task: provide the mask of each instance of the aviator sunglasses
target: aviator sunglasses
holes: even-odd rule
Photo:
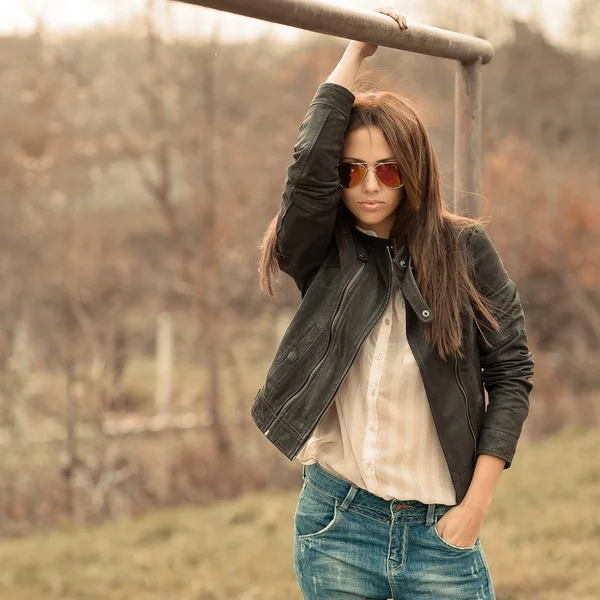
[[[347,188],[353,188],[359,185],[365,178],[367,173],[370,168],[365,163],[355,162],[344,162],[337,165],[342,187]],[[394,189],[400,188],[403,185],[401,175],[398,166],[395,162],[385,162],[381,163],[377,163],[374,168],[375,174],[380,183],[386,187]]]

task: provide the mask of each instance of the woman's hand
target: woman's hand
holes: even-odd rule
[[[437,523],[436,526],[438,534],[451,545],[463,548],[470,547],[474,545],[479,535],[484,519],[484,512],[473,507],[467,506],[463,504],[458,504],[447,511]]]
[[[340,85],[351,91],[354,89],[356,78],[359,70],[364,59],[373,55],[377,49],[377,45],[354,41],[351,41],[347,47],[342,58],[332,73],[326,81]],[[397,22],[401,30],[407,29],[406,19],[393,8],[389,7],[375,9],[378,12],[390,16]]]
[[[376,51],[378,47],[377,45],[363,42],[351,41],[348,47],[349,51],[357,52],[363,59],[372,56]],[[408,28],[406,18],[398,13],[393,7],[384,7],[375,9],[374,11],[392,17],[398,24],[401,30],[405,30]]]

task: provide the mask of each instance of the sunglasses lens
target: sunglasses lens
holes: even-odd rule
[[[381,164],[376,167],[376,173],[379,180],[385,186],[392,188],[397,188],[401,186],[402,182],[399,170],[396,164],[391,163],[389,164]]]
[[[363,165],[355,163],[341,163],[338,168],[342,187],[352,188],[360,184],[364,177],[365,173],[365,168]]]

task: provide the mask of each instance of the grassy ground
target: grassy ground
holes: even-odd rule
[[[0,599],[5,600],[166,600],[207,600],[234,599],[287,600],[300,599],[291,564],[292,548],[292,520],[297,494],[296,490],[286,494],[248,496],[233,502],[206,507],[157,512],[137,521],[115,522],[99,528],[60,530],[23,539],[8,539],[0,541]],[[568,430],[538,446],[521,447],[514,466],[504,474],[481,535],[496,586],[498,600],[600,600],[600,432]]]

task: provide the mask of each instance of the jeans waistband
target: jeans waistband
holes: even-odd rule
[[[347,510],[351,505],[354,510],[361,509],[378,513],[388,518],[423,522],[427,525],[431,525],[435,522],[452,507],[447,505],[439,504],[426,504],[416,500],[402,500],[398,499],[386,500],[343,479],[328,471],[316,462],[310,465],[303,465],[303,479],[308,483],[316,487],[323,493],[337,500],[341,511]]]

